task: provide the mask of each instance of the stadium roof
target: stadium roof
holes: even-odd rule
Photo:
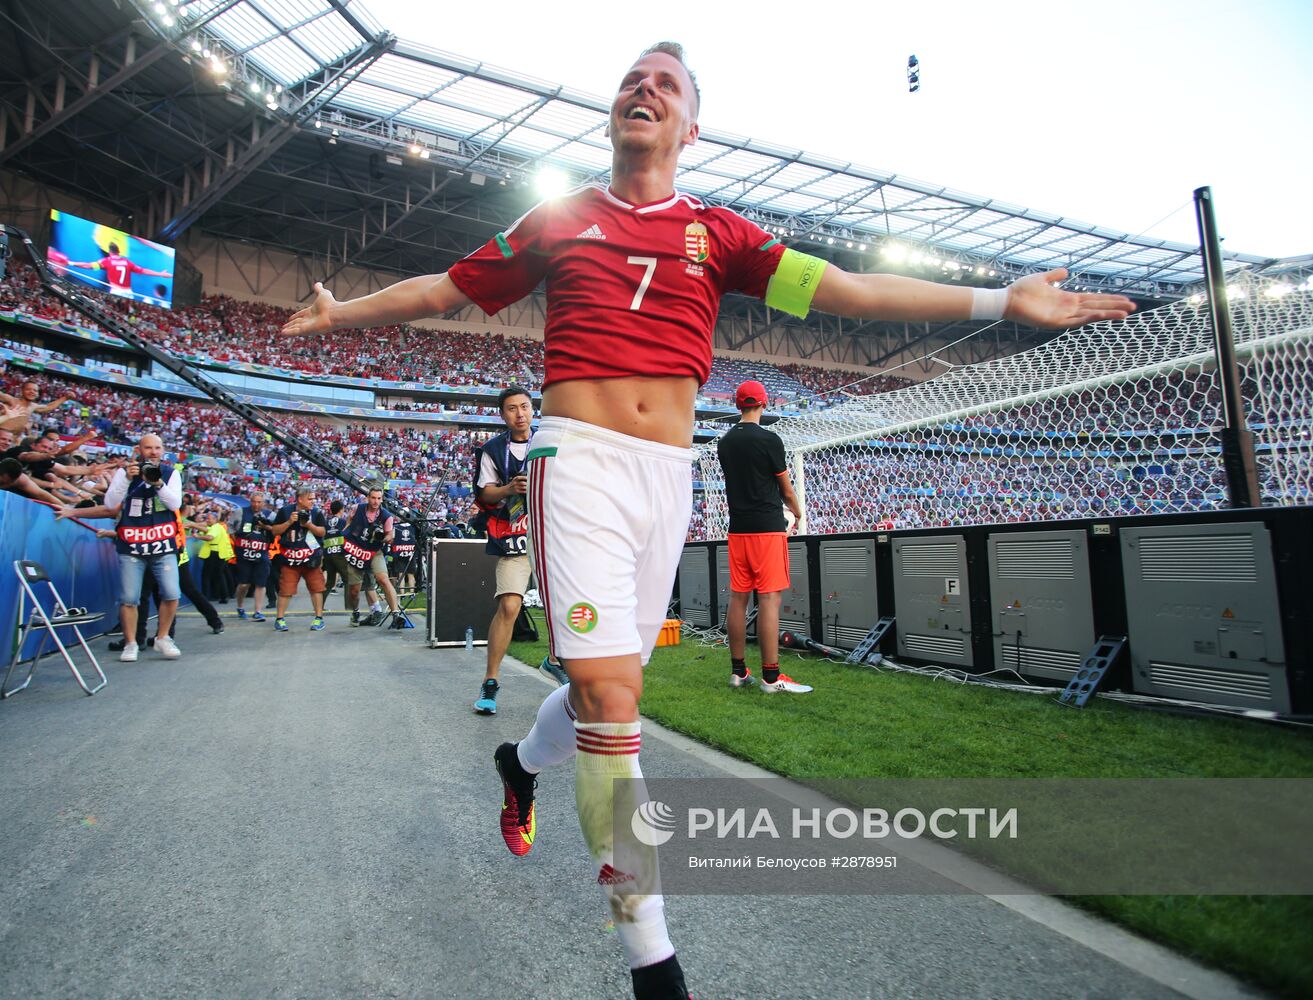
[[[132,0],[141,16],[92,0],[0,12],[13,31],[0,32],[0,63],[22,72],[24,88],[0,81],[0,119],[24,124],[0,144],[0,159],[58,186],[62,181],[114,205],[145,205],[152,233],[172,241],[195,222],[208,232],[322,255],[330,247],[339,260],[394,270],[430,270],[481,242],[533,203],[532,180],[548,164],[578,183],[608,174],[607,100],[436,50],[390,34],[359,0]],[[1066,266],[1079,286],[1114,289],[1146,299],[1172,299],[1203,276],[1196,247],[1132,235],[707,128],[681,159],[679,188],[742,212],[790,242],[856,270],[900,270],[975,284],[997,284],[1044,266]],[[1270,267],[1270,258],[1227,253],[1232,266]],[[106,50],[128,35],[140,40],[113,62]],[[60,76],[82,84],[83,95],[69,105]],[[102,59],[98,95],[90,57]],[[41,100],[25,115],[34,82]]]
[[[1183,286],[1203,279],[1196,247],[1135,236],[772,144],[709,129],[682,155],[678,184],[682,190],[734,207],[795,241],[865,243],[874,256],[887,241],[897,242],[904,253],[930,247],[958,263],[1027,270],[1061,263],[1091,283],[1160,294],[1165,286]],[[604,132],[609,101],[398,39],[334,97],[333,109],[342,112],[337,123],[361,138],[390,138],[398,145],[419,145],[444,163],[510,178],[546,162],[569,171],[575,181],[603,177],[609,172],[611,149]],[[289,88],[315,71],[314,59],[327,64],[384,33],[362,3],[349,0],[245,0],[215,17],[209,30],[278,83]],[[188,3],[188,18],[225,5],[219,0]],[[1234,254],[1236,263],[1266,264],[1266,258]]]

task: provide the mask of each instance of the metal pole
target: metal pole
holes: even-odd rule
[[[1221,251],[1214,215],[1211,189],[1206,186],[1194,190],[1194,201],[1206,279],[1208,302],[1214,334],[1218,383],[1221,391],[1224,423],[1221,433],[1222,455],[1231,508],[1236,509],[1258,507],[1261,501],[1256,472],[1253,437],[1246,424],[1239,371],[1236,360]]]
[[[792,458],[793,472],[792,483],[802,514],[797,526],[797,534],[802,535],[807,533],[806,480],[805,476],[804,457],[803,452],[795,452]]]

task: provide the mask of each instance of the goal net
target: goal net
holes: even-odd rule
[[[1151,311],[1071,331],[1027,352],[955,369],[926,382],[874,396],[856,397],[770,425],[784,440],[793,481],[803,500],[806,532],[816,534],[855,531],[1197,511],[1228,506],[1219,435],[1224,422],[1207,300],[1200,293]],[[1308,504],[1313,496],[1313,282],[1299,286],[1242,275],[1229,278],[1228,287],[1247,423],[1254,435],[1263,505]],[[729,525],[722,477],[713,442],[699,450],[694,476],[703,486],[694,503],[693,538],[723,538]]]

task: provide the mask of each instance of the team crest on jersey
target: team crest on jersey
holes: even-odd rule
[[[583,634],[590,632],[595,628],[598,618],[598,612],[594,606],[585,602],[580,602],[573,605],[568,611],[568,624],[573,631]]]
[[[696,263],[703,263],[709,259],[710,251],[710,244],[709,233],[705,225],[698,223],[690,223],[685,230],[685,257]]]

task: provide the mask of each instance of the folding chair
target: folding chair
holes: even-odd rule
[[[16,560],[12,565],[21,587],[16,629],[16,640],[10,663],[0,687],[0,699],[9,697],[27,687],[31,680],[35,667],[46,647],[47,638],[52,639],[78,683],[89,696],[98,691],[107,683],[107,678],[81,632],[80,626],[100,621],[104,616],[104,612],[88,613],[82,609],[70,609],[65,605],[44,568],[34,561]],[[73,660],[69,648],[59,639],[58,630],[62,628],[71,628],[99,678],[99,684],[90,688]],[[12,672],[17,664],[26,640],[33,632],[39,630],[43,634],[26,677],[22,684],[12,689],[8,687]],[[48,613],[42,605],[32,587],[42,582],[46,583],[54,604]],[[25,610],[30,602],[31,614],[24,620]]]

